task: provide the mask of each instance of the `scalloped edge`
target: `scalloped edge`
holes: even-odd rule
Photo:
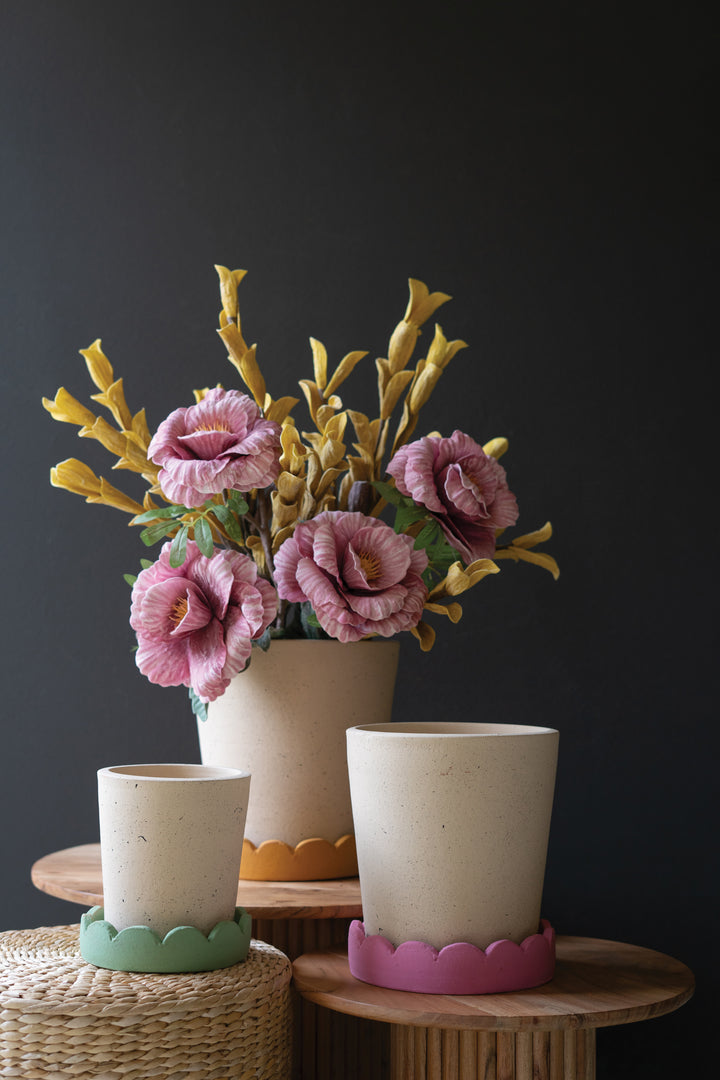
[[[355,836],[347,833],[334,842],[316,837],[303,840],[294,847],[281,840],[266,840],[256,847],[247,837],[243,843],[243,851],[239,875],[241,880],[276,881],[295,881],[326,880],[358,876],[358,871]]]
[[[162,938],[148,926],[132,926],[119,931],[105,919],[103,906],[95,906],[80,918],[80,951],[83,959],[97,967],[126,972],[157,973],[161,974],[210,971],[231,966],[246,959],[251,941],[251,916],[244,908],[236,907],[233,920],[222,920],[206,935],[194,926],[181,926],[172,929]]]
[[[544,984],[552,979],[555,967],[555,932],[548,921],[542,919],[540,932],[527,937],[519,944],[506,938],[492,943],[484,950],[468,942],[454,943],[439,949],[420,941],[408,941],[395,946],[382,935],[366,935],[363,922],[355,920],[351,923],[348,940],[348,958],[351,974],[361,981],[391,989],[433,994],[472,995],[524,990]]]

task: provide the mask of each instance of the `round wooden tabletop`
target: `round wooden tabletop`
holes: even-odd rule
[[[536,989],[477,996],[428,995],[387,989],[360,982],[350,974],[346,951],[339,949],[305,954],[294,961],[294,985],[305,999],[334,1011],[405,1026],[450,1029],[508,1031],[592,1028],[624,1024],[662,1015],[680,1007],[693,995],[694,975],[684,964],[659,952],[623,943],[588,938],[557,937],[557,962],[554,980]]]
[[[357,877],[325,881],[281,882],[239,880],[237,902],[256,919],[319,919],[360,918],[362,913],[359,882]],[[68,848],[42,857],[32,866],[31,875],[33,884],[39,889],[53,896],[80,904],[88,908],[102,903],[103,894],[100,843],[94,843]]]

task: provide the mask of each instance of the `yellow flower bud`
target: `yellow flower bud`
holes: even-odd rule
[[[54,400],[42,397],[42,403],[44,407],[52,416],[56,420],[75,424],[79,426],[85,426],[92,425],[95,420],[95,415],[72,396],[61,386],[57,392]]]

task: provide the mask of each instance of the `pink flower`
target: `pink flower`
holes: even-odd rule
[[[274,588],[257,574],[256,564],[248,557],[232,550],[217,550],[211,558],[203,556],[194,542],[189,541],[185,563],[179,568],[171,568],[169,561],[170,543],[164,544],[158,561],[140,573],[133,587],[130,622],[137,635],[139,646],[136,653],[136,665],[149,680],[162,686],[184,685],[193,688],[203,702],[213,701],[224,692],[233,676],[244,669],[251,654],[251,640],[260,636],[274,618],[277,607],[277,596]]]
[[[441,526],[450,544],[457,549],[466,564],[478,558],[492,557],[495,551],[495,531],[516,523],[518,511],[515,497],[508,487],[504,468],[468,435],[456,430],[450,438],[426,437],[411,443],[397,451],[387,467],[388,473],[394,477],[399,491],[427,509]]]
[[[201,506],[209,497],[226,489],[236,489],[243,492],[268,486],[278,478],[280,450],[280,425],[264,418],[260,410],[248,396],[239,391],[216,388],[208,392],[198,404],[175,410],[160,425],[149,445],[148,454],[155,463],[162,466],[158,478],[164,494],[174,502],[192,507]]]
[[[421,617],[427,590],[421,576],[428,562],[426,552],[413,550],[413,538],[397,534],[385,523],[358,512],[322,512],[312,519],[297,525],[293,535],[282,544],[275,557],[275,577],[279,594],[284,599],[298,602],[309,601],[323,629],[332,637],[349,643],[374,634],[386,637],[415,626]]]

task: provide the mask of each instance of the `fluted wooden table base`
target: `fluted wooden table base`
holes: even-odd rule
[[[292,1080],[390,1080],[390,1032],[388,1027],[360,1018],[326,1010],[294,993],[294,1024]],[[330,949],[334,946],[346,947],[350,918],[277,919],[255,919],[253,923],[253,937],[273,945],[293,960],[307,951]]]
[[[391,1075],[394,1080],[421,1080],[450,1077],[454,1080],[578,1080],[595,1080],[595,1029],[573,1031],[493,1032],[411,1027],[391,1025]]]

